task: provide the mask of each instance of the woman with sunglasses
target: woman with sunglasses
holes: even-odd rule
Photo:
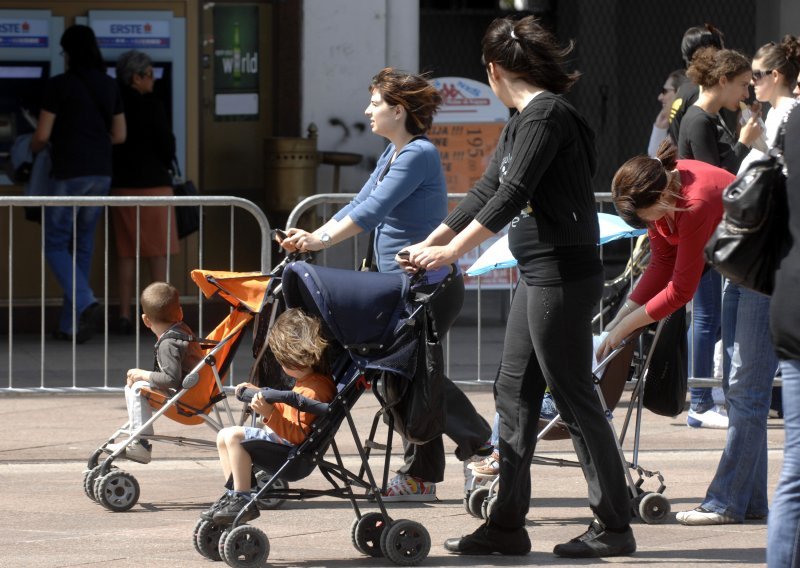
[[[729,419],[726,444],[715,475],[700,506],[692,510],[679,512],[675,518],[684,525],[709,525],[741,523],[747,520],[764,520],[768,513],[767,476],[767,425],[774,379],[779,362],[770,338],[770,297],[727,282],[724,290],[722,328],[725,359],[724,383]],[[760,47],[753,60],[753,84],[757,100],[771,107],[766,119],[766,140],[771,148],[775,145],[780,126],[797,103],[791,91],[800,70],[800,46],[796,37],[786,36],[780,44],[770,43]],[[763,152],[753,149],[744,160],[739,171],[740,176],[752,161],[767,158]]]
[[[638,156],[627,161],[616,173],[612,182],[612,197],[618,213],[629,225],[640,227],[647,226],[652,258],[639,282],[615,317],[606,327],[609,334],[598,349],[598,360],[604,358],[625,339],[639,329],[662,319],[688,303],[695,294],[705,267],[703,249],[723,216],[722,192],[734,179],[733,175],[724,170],[696,160],[677,160],[677,150],[669,139],[662,143],[655,158]]]

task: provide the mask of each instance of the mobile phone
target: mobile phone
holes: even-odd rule
[[[403,250],[399,252],[398,251],[397,256],[402,259],[407,260],[408,260],[410,256],[410,252],[407,250]]]
[[[273,239],[280,241],[282,241],[288,238],[288,236],[286,232],[278,228],[272,230],[273,235]]]

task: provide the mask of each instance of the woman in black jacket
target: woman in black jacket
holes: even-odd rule
[[[117,62],[117,78],[120,84],[128,128],[128,134],[125,143],[114,148],[113,163],[112,196],[173,196],[170,168],[175,154],[175,139],[165,110],[161,102],[152,95],[155,80],[152,62],[148,55],[134,50],[122,54]],[[148,259],[151,281],[167,281],[167,254],[179,253],[179,246],[174,211],[168,207],[140,207],[138,236],[140,241],[139,257]],[[135,207],[113,207],[112,214],[118,259],[118,278],[120,310],[117,331],[127,334],[133,330],[134,323],[131,317],[131,304],[136,266],[137,213]],[[168,216],[172,216],[169,233],[167,232]]]
[[[509,244],[523,277],[512,302],[499,375],[495,384],[495,400],[500,419],[500,489],[488,522],[470,535],[445,541],[445,549],[459,554],[527,554],[531,547],[525,524],[531,493],[530,463],[535,449],[539,412],[545,390],[548,386],[569,430],[589,487],[589,502],[596,518],[585,535],[555,547],[554,554],[567,557],[597,557],[634,553],[636,545],[630,526],[630,500],[614,439],[592,385],[592,315],[600,299],[604,277],[597,247],[599,232],[591,180],[596,168],[595,136],[587,123],[562,96],[579,77],[563,70],[562,59],[571,49],[560,50],[554,37],[529,16],[519,20],[497,19],[490,25],[481,44],[491,89],[507,106],[518,110],[506,125],[488,169],[465,198],[434,232],[422,243],[410,247],[409,268],[433,269],[453,262],[510,223]]]

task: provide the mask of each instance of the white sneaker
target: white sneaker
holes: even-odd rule
[[[716,406],[703,413],[698,413],[690,409],[687,418],[687,426],[694,428],[727,429],[729,424],[727,413],[724,409]]]
[[[126,447],[124,454],[120,456],[136,462],[146,464],[151,461],[151,450],[147,449],[138,441],[134,441]],[[111,453],[114,452],[124,445],[124,442],[107,444],[105,450]]]
[[[679,523],[692,526],[707,525],[737,524],[737,521],[731,516],[706,510],[701,507],[688,511],[684,511],[676,513],[676,519]]]

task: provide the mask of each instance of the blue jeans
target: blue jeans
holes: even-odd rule
[[[723,339],[726,351],[731,354],[730,367],[724,366],[726,375],[724,385],[729,421],[725,447],[715,475],[709,487],[702,507],[708,510],[728,515],[740,522],[744,521],[745,515],[764,516],[768,513],[767,480],[767,423],[770,405],[772,384],[778,365],[778,360],[771,341],[769,322],[769,297],[728,283],[725,288],[723,307]]]
[[[783,387],[783,398],[785,437],[784,461],[780,479],[774,496],[772,509],[769,515],[767,554],[767,561],[770,568],[800,567],[800,360],[783,360],[781,364]]]
[[[59,326],[60,331],[73,334],[73,303],[75,307],[76,318],[89,306],[96,302],[89,280],[95,235],[95,229],[103,208],[97,207],[81,207],[77,209],[73,228],[73,207],[46,207],[44,216],[45,226],[45,257],[64,293],[63,306]],[[64,180],[55,180],[52,185],[53,196],[104,196],[109,194],[111,178],[107,176],[86,176]],[[74,290],[73,285],[73,230],[75,235],[74,261],[76,268]]]
[[[712,377],[714,348],[720,334],[722,285],[721,275],[713,270],[708,270],[702,277],[694,297],[692,317],[692,321],[688,334],[688,344],[691,350],[690,361],[690,377],[707,378]],[[705,412],[714,406],[711,388],[705,387],[692,387],[690,391],[691,397],[691,409],[699,413]]]

